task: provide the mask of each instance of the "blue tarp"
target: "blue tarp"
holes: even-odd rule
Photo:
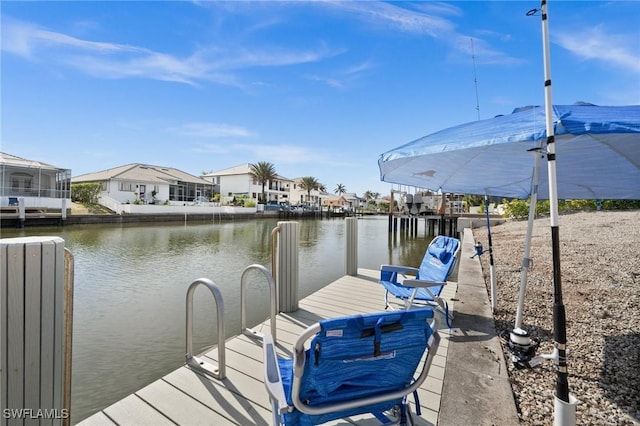
[[[527,150],[546,146],[546,132],[545,111],[543,107],[518,108],[511,114],[464,124],[442,130],[396,148],[381,155],[378,161],[381,181],[450,193],[478,194],[525,199],[530,196],[534,154]],[[558,199],[640,199],[640,106],[557,105],[553,106]],[[541,161],[538,199],[549,199],[546,161]]]

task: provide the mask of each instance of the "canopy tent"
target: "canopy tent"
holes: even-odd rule
[[[527,199],[531,193],[533,158],[529,151],[543,146],[546,138],[544,107],[535,106],[516,109],[512,114],[466,123],[430,134],[382,154],[378,161],[381,181],[449,192]],[[552,107],[557,158],[557,183],[559,199],[640,199],[640,105],[628,106],[558,105]],[[541,163],[538,198],[549,199],[546,161]]]

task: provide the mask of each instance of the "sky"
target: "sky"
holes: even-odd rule
[[[541,16],[526,13],[541,6],[539,1],[454,1],[450,2],[302,1],[107,1],[1,1],[1,115],[0,148],[2,152],[71,169],[72,177],[133,163],[173,167],[197,176],[246,163],[271,162],[279,175],[290,179],[313,175],[331,194],[339,184],[361,196],[366,190],[388,196],[392,185],[381,182],[377,161],[382,153],[443,128],[511,112],[516,107],[544,104],[544,70]],[[551,81],[553,104],[572,104],[579,101],[602,105],[640,104],[640,1],[548,1]]]

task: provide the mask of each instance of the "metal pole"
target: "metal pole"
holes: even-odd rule
[[[555,424],[566,424],[570,422],[575,425],[575,406],[570,399],[569,395],[568,374],[566,354],[566,315],[562,297],[559,243],[558,204],[556,173],[556,162],[552,102],[548,24],[547,0],[542,0],[541,4],[545,84],[545,105],[547,144],[548,176],[549,184],[550,216],[552,243],[553,275],[554,291],[553,319],[555,348],[558,354],[557,363],[557,372],[555,398]]]
[[[538,341],[534,342],[527,331],[522,328],[522,314],[526,289],[528,269],[532,266],[532,260],[530,257],[530,247],[537,200],[540,162],[541,162],[540,148],[529,150],[535,154],[534,161],[533,174],[531,184],[531,192],[527,230],[525,240],[524,253],[521,268],[521,277],[518,300],[515,323],[513,330],[509,334],[509,349],[512,355],[512,361],[518,366],[527,366],[532,367],[545,359],[555,359],[555,355],[550,357],[546,355],[533,358],[538,345]]]
[[[358,219],[355,217],[349,217],[345,219],[345,257],[346,275],[353,276],[357,276],[358,260]]]
[[[529,213],[525,240],[524,253],[522,263],[521,276],[518,301],[514,329],[519,331],[522,330],[522,313],[524,305],[524,301],[526,290],[528,269],[532,264],[532,260],[530,257],[530,247],[532,236],[533,224],[535,216],[535,212],[537,201],[540,161],[541,157],[539,153],[535,152],[535,156],[533,172],[532,185],[530,200]]]
[[[497,301],[496,292],[497,294],[496,276],[493,253],[492,248],[492,241],[490,225],[489,208],[488,196],[485,192],[485,207],[488,239],[489,251],[490,261],[489,259],[490,267],[491,296],[491,303],[492,311],[495,312],[497,307]]]

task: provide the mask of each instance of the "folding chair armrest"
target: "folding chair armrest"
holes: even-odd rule
[[[447,283],[445,282],[437,281],[433,281],[414,279],[406,279],[408,280],[404,280],[403,285],[411,287],[416,287],[423,288],[434,287],[444,285]]]
[[[406,266],[396,265],[391,265],[383,264],[380,268],[381,273],[382,272],[393,272],[403,274],[408,273],[412,273],[417,274],[419,270],[418,268]]]
[[[274,409],[277,407],[279,413],[281,414],[287,411],[288,408],[284,391],[281,375],[278,364],[274,341],[270,333],[265,333],[263,340],[264,381],[268,392],[274,404]]]

